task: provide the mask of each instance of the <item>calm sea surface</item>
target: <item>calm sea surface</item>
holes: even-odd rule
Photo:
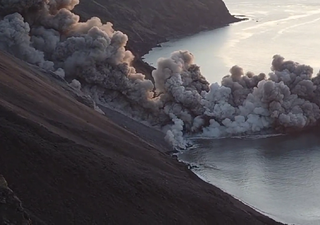
[[[223,139],[219,140],[201,139],[194,139],[195,147],[186,151],[179,155],[179,159],[187,163],[195,165],[194,172],[207,182],[211,183],[263,213],[279,221],[291,224],[311,225],[320,225],[320,141],[319,134],[308,133],[306,134],[270,137],[250,137],[239,139]]]
[[[306,134],[268,137],[258,136],[253,137],[215,140],[210,139],[194,138],[195,147],[184,152],[179,155],[180,160],[197,166],[192,170],[205,180],[219,187],[249,205],[277,220],[291,224],[320,225],[320,134],[310,133]],[[232,15],[244,15],[249,20],[211,31],[205,32],[179,40],[171,41],[155,49],[145,56],[145,60],[155,66],[158,58],[163,57],[169,57],[171,52],[178,50],[189,50],[195,55],[197,64],[201,66],[202,74],[211,82],[219,82],[223,76],[229,73],[230,67],[237,64],[246,70],[256,73],[269,73],[273,54],[279,54],[288,59],[313,66],[315,74],[320,70],[320,55],[318,54],[320,47],[320,1],[312,0],[271,0],[267,1],[257,0],[224,0]]]
[[[196,63],[201,67],[202,74],[211,82],[220,82],[222,77],[228,74],[230,68],[234,65],[238,65],[244,68],[245,71],[251,71],[258,74],[259,72],[269,73],[273,55],[279,54],[288,59],[310,65],[314,68],[315,75],[320,70],[320,56],[318,52],[320,48],[320,40],[319,36],[320,26],[320,1],[316,0],[285,0],[279,1],[271,0],[267,1],[261,0],[224,0],[232,15],[243,15],[249,19],[243,22],[233,24],[216,30],[204,32],[183,39],[171,41],[162,44],[162,48],[156,48],[145,56],[145,61],[155,66],[159,57],[169,57],[172,52],[178,50],[188,50],[194,54]]]

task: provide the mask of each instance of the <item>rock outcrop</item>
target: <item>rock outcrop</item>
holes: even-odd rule
[[[7,182],[4,177],[0,174],[0,225],[31,225],[31,220],[30,220],[28,215],[23,207],[21,202],[18,198],[8,186]]]

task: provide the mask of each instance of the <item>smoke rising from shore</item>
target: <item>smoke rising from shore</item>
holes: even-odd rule
[[[99,18],[94,17],[85,22],[79,22],[79,16],[70,11],[80,2],[76,0],[30,0],[14,1],[7,0],[0,3],[0,48],[29,63],[54,72],[69,82],[74,88],[79,89],[93,98],[96,103],[110,106],[124,111],[132,117],[148,122],[152,125],[162,128],[166,133],[165,139],[176,147],[184,148],[187,144],[183,136],[187,133],[195,133],[213,137],[220,137],[249,134],[271,129],[282,132],[289,130],[300,130],[316,125],[320,118],[320,75],[312,77],[313,69],[309,66],[299,64],[292,61],[285,61],[283,57],[275,55],[272,61],[272,71],[267,75],[263,73],[256,75],[249,72],[245,74],[241,67],[235,66],[230,69],[230,74],[222,78],[221,85],[214,83],[210,85],[195,64],[193,55],[187,51],[180,51],[172,53],[171,58],[159,58],[157,69],[153,71],[154,84],[142,74],[138,73],[131,65],[134,57],[131,52],[124,49],[129,38],[120,31],[115,31],[110,23],[103,24]]]

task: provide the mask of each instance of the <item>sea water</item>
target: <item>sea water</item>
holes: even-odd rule
[[[261,212],[279,221],[291,224],[320,225],[320,134],[311,132],[297,135],[273,136],[259,136],[216,140],[199,138],[193,138],[194,147],[179,154],[179,160],[195,165],[193,171],[206,181],[217,186]],[[288,59],[313,66],[316,76],[320,67],[320,56],[318,52],[320,48],[320,1],[312,0],[287,0],[279,1],[271,0],[267,1],[257,0],[224,0],[232,15],[249,18],[247,20],[211,31],[202,32],[198,34],[178,40],[163,43],[161,48],[156,48],[144,57],[146,61],[155,66],[158,58],[163,57],[169,57],[171,52],[178,50],[188,50],[194,54],[196,63],[200,65],[202,73],[209,82],[220,82],[222,77],[229,74],[229,69],[234,65],[239,65],[246,71],[251,71],[257,74],[261,72],[269,74],[273,55],[279,54]]]
[[[228,74],[231,67],[235,65],[243,67],[245,71],[250,71],[258,74],[262,72],[267,74],[270,72],[272,58],[275,54],[279,54],[288,59],[301,63],[311,65],[314,69],[315,74],[320,70],[320,55],[318,55],[318,49],[320,49],[320,1],[312,0],[286,0],[280,1],[270,0],[266,1],[262,0],[226,0],[225,2],[231,14],[248,18],[248,20],[236,23],[211,31],[202,32],[198,34],[178,40],[174,40],[161,44],[162,48],[155,48],[148,54],[144,56],[145,61],[156,67],[158,58],[163,57],[169,57],[173,51],[182,50],[189,50],[195,57],[196,64],[200,65],[202,73],[210,83],[215,82],[220,82],[222,77]]]
[[[193,139],[195,147],[179,154],[178,157],[181,161],[193,165],[193,171],[206,181],[218,187],[261,212],[276,220],[290,224],[311,225],[320,225],[320,142],[319,133],[304,133],[304,134],[272,136],[245,137],[239,138],[214,140],[206,139]]]

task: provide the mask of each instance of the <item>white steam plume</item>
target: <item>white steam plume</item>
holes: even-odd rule
[[[268,129],[284,132],[291,130],[301,130],[317,125],[320,118],[320,75],[312,77],[313,71],[311,67],[290,61],[285,61],[283,57],[275,55],[272,62],[272,72],[267,75],[262,73],[257,75],[249,72],[245,74],[240,66],[232,67],[228,76],[223,77],[221,85],[215,83],[210,85],[202,75],[198,66],[193,63],[194,58],[192,54],[187,51],[174,52],[169,59],[159,59],[157,68],[152,74],[155,84],[148,80],[131,66],[133,59],[133,54],[125,49],[128,37],[120,31],[115,31],[110,23],[103,24],[99,18],[94,17],[85,22],[79,22],[79,16],[70,11],[78,4],[78,0],[5,0],[0,2],[0,49],[4,50],[27,62],[51,71],[68,81],[72,87],[82,91],[97,103],[106,104],[128,113],[133,117],[163,128],[166,133],[165,139],[176,147],[182,148],[187,145],[182,135],[189,133],[196,133],[212,137],[220,137],[255,133]],[[94,104],[97,111],[104,113]]]

